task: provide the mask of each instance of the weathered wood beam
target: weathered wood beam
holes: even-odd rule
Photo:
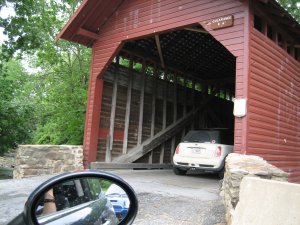
[[[169,163],[163,164],[157,164],[139,163],[112,163],[96,162],[92,162],[90,165],[90,169],[96,169],[94,170],[100,169],[98,170],[109,169],[168,169],[172,168],[172,164],[167,164]]]
[[[196,81],[192,80],[192,110],[194,111],[196,107],[195,102],[195,82]],[[190,128],[194,129],[195,125],[195,119],[192,123],[192,127]]]
[[[186,30],[196,32],[205,34],[209,34],[209,32],[203,29],[197,28],[184,28],[184,30]]]
[[[163,122],[162,120],[163,128],[161,129],[165,129],[166,128],[167,112],[167,95],[168,87],[167,74],[165,69],[164,74],[164,84],[163,97],[164,95],[163,100]]]
[[[149,154],[149,156],[148,163],[151,164],[153,163],[153,152],[152,150]]]
[[[165,68],[165,65],[163,56],[160,42],[159,35],[155,35],[155,39],[157,48],[159,55],[162,69],[163,68]]]
[[[212,91],[211,95],[207,96],[200,105],[196,109],[167,127],[166,129],[159,132],[152,137],[149,138],[140,145],[132,149],[131,150],[128,154],[120,156],[114,159],[114,162],[133,162],[144,155],[158,147],[166,141],[175,136],[178,131],[182,130],[182,138],[184,137],[185,133],[185,125],[190,123],[194,118],[200,110],[206,109],[205,108],[207,104],[211,99],[215,98],[215,94],[220,90],[216,88]]]
[[[177,118],[177,106],[178,108],[177,101],[177,86],[178,88],[177,79],[177,74],[178,73],[174,74],[174,85],[173,89],[174,87],[173,98],[173,122],[176,122]]]
[[[117,96],[118,84],[118,76],[117,72],[119,67],[115,67],[114,76],[113,91],[112,98],[111,111],[110,120],[109,137],[108,148],[106,152],[106,162],[110,162],[111,160],[111,153],[113,145],[114,137],[114,127],[115,123],[116,105]]]
[[[141,58],[143,58],[148,62],[152,63],[156,65],[160,65],[160,62],[158,61],[154,58],[147,56],[146,53],[142,52],[131,51],[124,49],[122,49],[121,52],[124,53],[129,54],[133,54]],[[192,79],[192,78],[196,80],[200,83],[202,83],[206,81],[204,80],[199,78],[198,75],[199,74],[191,74],[186,71],[183,71],[178,69],[174,66],[172,66],[168,65],[167,67],[169,71],[170,71],[174,72],[172,73],[185,74],[185,76]]]
[[[164,94],[163,103],[163,118],[162,125],[163,123],[162,130],[164,130],[166,129],[167,119],[167,98],[168,86],[167,75],[167,71],[165,68],[164,73],[164,85],[163,96]],[[160,164],[162,164],[164,160],[165,144],[164,142],[161,146],[160,157]]]
[[[187,112],[187,92],[186,81],[186,77],[184,77],[184,102],[183,115],[185,116]]]
[[[155,120],[156,104],[156,90],[157,86],[156,88],[157,82],[157,73],[156,75],[157,71],[155,67],[154,71],[154,75],[152,83],[152,104],[151,121],[151,137],[153,137],[155,132]]]
[[[125,123],[124,133],[123,146],[123,154],[126,154],[127,152],[128,139],[129,125],[130,118],[131,100],[132,85],[133,81],[133,60],[130,60],[130,64],[129,67],[131,71],[130,72],[129,80],[128,81],[127,98],[126,106]]]
[[[165,145],[165,143],[163,143],[161,147],[160,156],[159,163],[162,164],[163,164],[164,160]]]
[[[138,136],[138,144],[139,146],[142,142],[143,125],[143,121],[144,105],[144,97],[145,87],[146,65],[144,60],[142,67],[141,84],[140,98],[139,115],[139,119]]]
[[[172,138],[171,145],[171,149],[170,162],[173,163],[173,156],[175,151],[176,145],[175,147],[176,141],[176,133]]]
[[[191,120],[193,119],[193,117],[197,110],[199,110],[201,106],[193,112],[191,112],[184,117],[176,121],[176,123],[172,124],[166,128],[167,129],[161,131],[154,135],[154,137],[149,138],[145,141],[139,146],[137,146],[130,150],[127,154],[119,156],[112,161],[117,162],[133,162],[144,155],[158,147],[163,143],[168,140],[176,134],[180,130]]]
[[[83,28],[79,28],[77,31],[77,35],[79,35],[90,38],[94,40],[96,40],[100,37],[99,36],[98,34],[87,30]]]

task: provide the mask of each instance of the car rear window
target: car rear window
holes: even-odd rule
[[[186,136],[184,137],[183,142],[189,142],[208,143],[215,143],[220,144],[233,145],[233,132],[232,132],[228,130],[199,130],[195,131],[192,131],[188,132]]]

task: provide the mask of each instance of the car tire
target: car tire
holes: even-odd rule
[[[185,170],[183,170],[177,167],[173,167],[173,172],[177,175],[185,175],[187,171]]]

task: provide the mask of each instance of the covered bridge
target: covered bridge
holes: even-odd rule
[[[201,0],[84,0],[76,12],[57,37],[92,48],[92,61],[89,85],[84,138],[84,153],[85,165],[98,161],[103,162],[165,164],[171,163],[174,149],[185,133],[191,129],[217,127],[225,127],[234,129],[234,151],[238,153],[258,155],[291,174],[290,181],[300,182],[300,46],[300,25],[274,0],[225,0],[219,1]],[[235,104],[235,114],[232,113]]]

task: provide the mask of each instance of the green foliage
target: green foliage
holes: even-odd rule
[[[30,111],[25,116],[27,120],[31,120],[30,124],[24,124],[23,128],[27,131],[30,130],[32,143],[43,144],[82,144],[83,140],[84,122],[91,53],[90,49],[64,41],[55,42],[55,38],[67,20],[74,12],[80,1],[81,0],[64,0],[60,1],[50,0],[42,0],[38,1],[30,0],[7,0],[6,3],[12,4],[15,10],[16,16],[1,20],[0,26],[4,27],[8,39],[3,46],[2,61],[18,58],[25,59],[25,64],[34,69],[28,69],[29,73],[24,73],[20,75],[26,82],[25,86],[20,85],[11,87],[11,92],[19,92],[21,96],[30,96]],[[15,143],[21,143],[19,140],[11,136]],[[5,101],[10,102],[9,97],[2,97]],[[20,105],[16,105],[15,109],[22,110]],[[4,1],[1,1],[0,7],[4,6]]]
[[[299,0],[276,0],[295,18],[300,24],[300,4]]]
[[[32,120],[32,115],[33,109],[31,104],[30,97],[26,91],[27,86],[27,82],[24,78],[26,73],[25,72],[19,61],[11,60],[3,65],[0,76],[0,144],[0,154],[4,153],[10,149],[15,148],[18,143],[25,143],[30,140],[31,134],[33,129]]]

